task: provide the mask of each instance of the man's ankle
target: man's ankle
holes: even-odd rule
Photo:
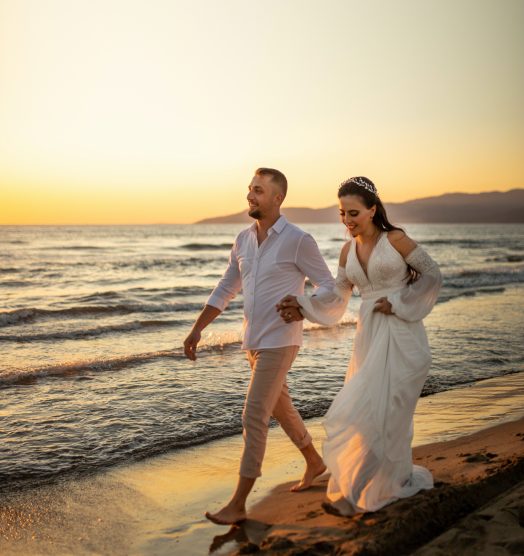
[[[228,506],[237,511],[245,511],[245,501],[240,501],[232,499],[228,504]]]

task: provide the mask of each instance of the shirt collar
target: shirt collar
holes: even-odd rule
[[[288,223],[287,219],[284,215],[280,215],[279,219],[275,222],[271,228],[269,228],[268,233],[269,235],[274,232],[276,232],[280,234]],[[256,221],[251,225],[250,229],[254,232],[256,233],[257,228],[257,224]]]
[[[271,228],[271,229],[280,234],[287,224],[288,222],[285,216],[281,215],[280,217]]]

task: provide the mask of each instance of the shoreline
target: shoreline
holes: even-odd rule
[[[226,442],[241,435],[241,431],[204,440],[189,445],[170,449],[165,451],[154,452],[137,458],[128,463],[124,462],[119,462],[111,464],[106,467],[101,467],[86,471],[66,470],[61,477],[52,476],[46,477],[40,477],[17,483],[15,488],[0,489],[0,504],[3,496],[8,496],[14,491],[29,491],[46,487],[50,487],[62,481],[75,481],[84,479],[109,472],[113,469],[117,469],[123,466],[134,465],[173,453],[196,449],[218,442]],[[459,383],[447,389],[421,395],[418,404],[423,400],[445,393],[455,397],[452,392],[472,387],[482,387],[482,383],[486,382],[491,389],[493,381],[503,380],[508,377],[524,373],[524,371],[515,371],[495,377],[482,377],[470,382]],[[323,435],[322,416],[303,417],[308,428],[315,428],[317,437]],[[269,435],[272,430],[279,429],[279,424],[274,422],[270,424]],[[418,425],[424,427],[424,434],[433,434],[430,430],[426,429],[424,421]],[[418,441],[419,434],[414,437],[414,447]],[[461,431],[469,427],[462,422]],[[502,419],[499,408],[496,417]],[[447,433],[441,438],[448,438]],[[510,403],[510,412],[513,407]],[[457,394],[456,398],[462,397]],[[474,430],[476,425],[472,424]],[[448,434],[455,434],[449,431]]]
[[[203,511],[217,509],[229,497],[237,479],[237,470],[242,438],[238,436],[218,440],[211,443],[133,463],[121,465],[96,475],[75,480],[65,479],[59,483],[5,496],[0,501],[0,552],[7,555],[54,554],[185,554],[208,554],[211,545],[216,555],[227,554],[239,548],[238,539],[227,537],[227,528],[214,525],[203,518]],[[521,417],[524,404],[524,372],[482,381],[421,398],[415,416],[415,455],[423,444],[439,451],[443,442],[458,442],[470,433],[483,435],[492,425],[509,426]],[[300,477],[303,467],[300,455],[279,428],[271,428],[262,478],[257,482],[248,507],[248,515],[253,521],[268,493],[274,509],[280,508],[281,498],[275,499],[274,489]],[[318,447],[324,435],[320,418],[305,421]],[[258,520],[260,537],[274,523],[274,519]],[[321,484],[308,493],[317,496],[315,512],[319,509],[323,488]],[[294,495],[291,502],[298,507],[299,499],[308,492]],[[307,520],[300,526],[308,528]],[[402,502],[410,505],[409,498]]]

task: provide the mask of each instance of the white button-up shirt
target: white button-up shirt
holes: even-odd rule
[[[244,332],[242,348],[248,350],[302,345],[302,321],[286,324],[277,311],[275,306],[286,294],[301,295],[304,291],[304,284],[306,276],[320,291],[333,290],[335,282],[312,236],[289,222],[281,216],[269,230],[267,238],[258,246],[256,222],[238,235],[231,250],[228,266],[222,278],[208,299],[206,303],[223,311],[238,292],[243,291],[244,299]]]

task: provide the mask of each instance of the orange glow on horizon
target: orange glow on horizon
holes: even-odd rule
[[[0,126],[0,224],[121,224],[186,223],[245,210],[245,190],[257,166],[277,167],[288,176],[289,192],[284,206],[321,208],[335,204],[338,184],[352,175],[366,175],[375,182],[384,202],[399,202],[451,192],[503,191],[524,186],[524,168],[520,157],[524,149],[524,74],[514,71],[518,53],[524,49],[524,2],[507,0],[502,6],[489,0],[469,0],[420,3],[402,0],[393,6],[369,5],[353,0],[334,0],[328,8],[312,0],[303,1],[298,19],[296,3],[232,0],[225,6],[206,0],[199,7],[180,2],[140,2],[72,3],[67,0],[0,2]]]

